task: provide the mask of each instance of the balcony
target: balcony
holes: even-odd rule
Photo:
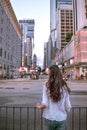
[[[37,109],[36,107],[22,106],[18,106],[18,105],[16,106],[0,106],[0,130],[47,130],[47,129],[44,124],[44,121],[42,117],[42,111]],[[82,107],[80,106],[73,106],[69,115],[68,114],[67,125],[67,130],[87,130],[87,106]]]

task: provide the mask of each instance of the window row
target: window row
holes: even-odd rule
[[[4,58],[6,59],[6,58],[11,61],[12,61],[12,55],[9,54],[9,53],[6,52],[6,51],[2,50],[2,48],[0,48],[0,57],[3,57],[4,54]],[[4,51],[4,52],[3,51]]]

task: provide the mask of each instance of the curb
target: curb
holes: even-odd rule
[[[87,90],[72,90],[70,94],[71,95],[87,95]]]
[[[65,82],[77,83],[87,83],[87,80],[68,80]]]
[[[10,79],[6,80],[0,80],[0,83],[11,82],[37,82],[41,80],[41,81],[45,81],[47,79],[39,79],[35,80],[29,79]]]

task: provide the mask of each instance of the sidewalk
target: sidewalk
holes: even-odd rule
[[[47,77],[41,77],[43,78],[36,79],[32,80],[34,79],[27,78],[23,78],[11,79],[0,79],[0,82],[5,81],[34,81],[43,80],[47,80]],[[72,82],[83,83],[87,83],[87,79],[85,80],[79,80],[69,79],[66,81]]]
[[[71,82],[80,83],[87,83],[87,79],[85,80],[78,80],[70,79],[68,80],[67,81],[67,82]]]
[[[35,80],[28,78],[19,78],[17,79],[4,79],[0,80],[1,83],[8,82],[29,82],[27,81],[31,82],[35,82],[41,80],[47,80],[45,79],[41,79]]]

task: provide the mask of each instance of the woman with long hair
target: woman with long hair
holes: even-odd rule
[[[41,104],[37,104],[36,108],[43,109],[43,118],[45,119],[46,125],[47,125],[49,130],[65,130],[66,128],[66,122],[67,116],[67,112],[70,112],[71,104],[69,98],[70,89],[69,88],[67,85],[67,84],[63,79],[61,72],[58,66],[56,65],[52,65],[49,69],[49,75],[48,79],[43,88],[42,104],[41,102]]]

